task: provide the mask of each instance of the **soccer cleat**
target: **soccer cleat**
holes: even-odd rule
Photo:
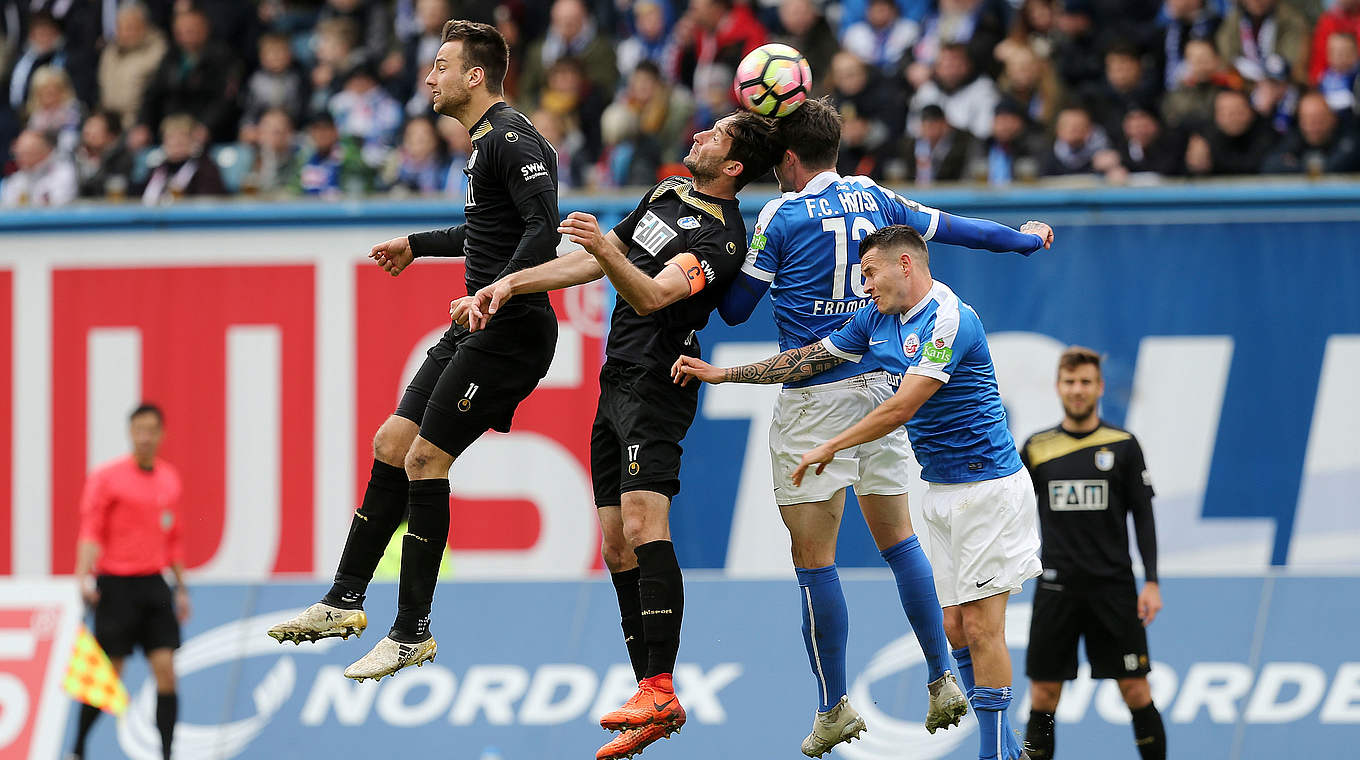
[[[928,685],[929,695],[929,707],[925,725],[929,733],[934,734],[938,728],[948,728],[959,725],[962,718],[968,711],[968,701],[958,685],[954,675],[947,670],[941,677]]]
[[[686,721],[685,712],[674,692],[671,674],[661,674],[641,680],[637,693],[621,707],[601,717],[600,725],[607,730],[622,730],[653,725],[660,725],[678,730]]]
[[[622,760],[641,753],[645,748],[659,739],[667,738],[679,730],[679,726],[664,726],[655,724],[639,728],[627,729],[602,747],[597,751],[596,760]]]
[[[366,613],[361,609],[346,609],[338,608],[322,602],[312,605],[292,619],[274,626],[268,631],[268,635],[281,643],[288,641],[298,644],[304,641],[314,641],[338,636],[345,639],[352,635],[361,635],[367,625]]]
[[[801,749],[806,756],[820,758],[841,742],[850,742],[867,729],[864,719],[850,706],[847,696],[842,696],[839,702],[828,711],[816,713],[811,733],[804,739]]]
[[[419,666],[435,659],[437,646],[433,637],[414,644],[398,642],[388,636],[382,639],[369,653],[345,669],[344,676],[361,682],[369,678],[379,680],[386,676],[395,674],[398,670],[413,665]]]

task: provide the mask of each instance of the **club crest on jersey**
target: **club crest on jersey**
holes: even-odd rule
[[[677,225],[681,228],[687,230],[692,230],[698,228],[700,224],[699,220],[693,216],[688,216],[680,218],[677,222]]]
[[[736,244],[729,240],[726,244],[726,250],[727,254],[731,255],[736,253]]]
[[[903,351],[908,358],[915,356],[920,347],[920,342],[917,334],[913,332],[906,337],[903,344]]]
[[[516,142],[519,138],[518,134],[513,131],[507,131],[505,134],[506,141],[511,143]]]
[[[1096,468],[1102,471],[1109,471],[1113,468],[1115,461],[1115,456],[1113,451],[1103,448],[1094,453],[1094,461]]]

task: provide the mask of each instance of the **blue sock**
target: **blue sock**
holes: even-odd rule
[[[1003,688],[975,687],[971,690],[970,700],[979,723],[980,733],[980,760],[1014,760],[1020,756],[1020,749],[1009,723],[1007,711],[1012,699],[1012,689],[1008,686]]]
[[[826,567],[809,569],[795,568],[799,584],[803,623],[802,630],[811,668],[817,680],[819,696],[819,711],[829,711],[846,693],[846,674],[845,653],[848,636],[848,617],[845,600],[835,564]]]
[[[975,685],[970,649],[967,646],[950,651],[957,664],[957,676],[960,684],[966,696],[970,698]]]
[[[934,583],[930,563],[916,536],[913,535],[880,553],[891,568],[897,583],[901,603],[925,656],[928,672],[928,683],[941,677],[948,668],[948,645],[943,626],[943,618]]]

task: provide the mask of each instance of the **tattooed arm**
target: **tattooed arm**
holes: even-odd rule
[[[718,368],[694,357],[680,356],[673,366],[671,375],[676,383],[684,385],[692,378],[714,384],[729,382],[760,384],[792,382],[809,378],[832,368],[846,360],[831,354],[820,342],[789,350],[755,363],[729,368]]]

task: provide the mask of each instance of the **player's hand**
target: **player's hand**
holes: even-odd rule
[[[698,358],[682,355],[674,363],[671,370],[671,375],[674,383],[684,386],[693,378],[712,384],[721,384],[724,379],[724,370],[716,367]]]
[[[82,598],[87,606],[92,609],[96,608],[100,599],[100,594],[93,578],[86,576],[80,580],[81,594]]]
[[[191,614],[191,605],[189,595],[187,589],[180,585],[175,592],[175,611],[177,620],[182,624],[188,620]]]
[[[595,256],[612,250],[605,237],[601,232],[597,219],[593,215],[582,212],[571,212],[561,223],[557,231],[565,236],[574,243],[582,246],[586,251]]]
[[[369,256],[387,272],[395,277],[411,264],[414,258],[407,237],[403,236],[377,244],[371,250]]]
[[[1054,233],[1052,228],[1048,224],[1038,221],[1028,221],[1020,227],[1020,232],[1028,234],[1035,234],[1041,237],[1045,249],[1051,248],[1054,238]]]
[[[1158,583],[1154,582],[1146,582],[1138,597],[1138,616],[1145,627],[1151,624],[1163,606]]]
[[[456,323],[462,326],[467,327],[469,323],[469,318],[470,312],[476,300],[475,296],[464,296],[450,302],[450,308],[449,313],[452,320]]]
[[[803,455],[799,465],[795,470],[792,476],[792,482],[795,487],[800,486],[808,468],[814,464],[818,465],[813,473],[821,476],[827,464],[834,460],[835,452],[824,445],[816,448]]]

